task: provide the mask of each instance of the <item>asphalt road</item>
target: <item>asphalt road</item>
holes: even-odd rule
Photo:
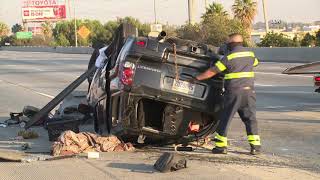
[[[285,69],[299,64],[283,63],[262,63],[256,69],[257,115],[259,122],[263,146],[265,153],[286,157],[300,163],[304,167],[308,169],[320,170],[320,122],[319,118],[320,104],[320,94],[314,93],[312,76],[304,75],[291,76],[280,74]],[[7,119],[9,112],[21,111],[24,105],[30,105],[40,107],[44,105],[57,94],[67,85],[84,71],[87,66],[89,55],[66,54],[26,52],[18,52],[0,51],[0,120]],[[232,123],[229,138],[232,146],[248,149],[244,127],[240,120],[237,116]],[[79,89],[84,90],[87,88],[85,82]],[[0,138],[5,136],[4,132],[0,130]]]

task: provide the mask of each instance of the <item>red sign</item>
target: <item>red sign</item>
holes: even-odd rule
[[[47,6],[29,7],[23,7],[22,10],[22,16],[23,20],[33,21],[48,20],[52,20],[65,19],[66,17],[66,9],[65,5],[58,5],[54,6]]]

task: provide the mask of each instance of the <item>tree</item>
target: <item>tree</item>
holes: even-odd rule
[[[228,16],[228,15],[227,11],[225,11],[223,6],[222,4],[213,2],[213,3],[209,5],[210,6],[206,8],[206,12],[200,17],[205,21],[211,16],[213,15],[216,16]]]
[[[142,23],[137,19],[132,17],[127,17],[123,18],[118,18],[118,21],[117,19],[118,24],[124,23],[124,22],[133,24],[133,25],[137,27],[139,35],[142,36],[147,36],[150,31],[151,31],[150,28],[150,24]]]
[[[318,30],[318,32],[316,34],[316,46],[320,46],[320,30]]]
[[[309,33],[307,33],[303,38],[301,41],[301,46],[315,46],[316,44],[316,37],[312,35]]]
[[[11,29],[12,33],[16,33],[22,31],[23,31],[23,26],[17,23],[14,25],[13,25]]]
[[[110,43],[114,34],[120,23],[127,22],[134,24],[138,29],[140,35],[147,35],[150,31],[150,26],[147,24],[143,24],[138,20],[134,18],[130,17],[124,17],[126,18],[121,18],[114,21],[109,21],[104,25],[100,22],[96,20],[87,20],[89,19],[81,20],[76,20],[77,28],[78,29],[83,26],[84,26],[90,30],[89,36],[85,39],[79,36],[78,37],[78,44],[82,46],[92,46],[96,47],[97,45]],[[63,21],[57,22],[55,28],[53,28],[53,36],[55,40],[55,45],[65,46],[70,45],[75,45],[74,19],[71,21]]]
[[[183,26],[177,30],[178,34],[178,37],[185,39],[187,39],[204,43],[212,45],[219,46],[225,42],[228,37],[229,34],[234,33],[239,33],[243,35],[244,37],[248,37],[248,36],[241,23],[241,22],[235,19],[231,19],[227,16],[221,15],[215,14],[217,15],[211,15],[204,18],[208,18],[205,20],[200,24],[193,25],[193,26],[188,24]]]
[[[188,23],[189,24],[186,24],[177,29],[177,35],[179,38],[191,40],[196,41],[202,42],[204,38],[202,32],[201,34],[202,28],[203,28],[201,24],[197,24],[192,25]]]
[[[231,19],[225,16],[211,16],[206,23],[204,21],[203,26],[203,31],[201,32],[203,35],[204,41],[202,42],[209,44],[216,45],[214,46],[219,46],[224,43],[228,37],[228,35],[234,33],[238,33],[242,35],[247,39],[248,36],[241,22],[236,19]],[[245,44],[249,44],[246,41]]]
[[[168,24],[164,26],[163,25],[163,30],[166,32],[168,37],[177,37],[178,36],[177,31],[177,26],[172,25],[168,25]]]
[[[53,32],[52,31],[53,27],[51,23],[47,21],[41,24],[42,30],[43,36],[44,34],[44,38],[45,40],[49,40],[52,38],[52,34]]]
[[[232,10],[234,14],[234,17],[240,21],[245,29],[246,29],[248,35],[249,34],[250,36],[252,29],[252,25],[255,17],[257,13],[257,2],[256,2],[252,0],[235,0],[235,2],[232,6]]]
[[[3,36],[7,36],[9,32],[9,28],[5,23],[1,22],[0,23],[0,37]]]
[[[258,46],[263,47],[293,47],[297,46],[297,43],[286,36],[284,34],[280,33],[269,32],[262,40],[261,43],[258,44]]]

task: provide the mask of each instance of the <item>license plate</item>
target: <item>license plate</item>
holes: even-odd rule
[[[177,80],[179,81],[175,80],[173,81],[172,90],[183,93],[188,94],[194,94],[195,89],[195,85],[193,84],[188,83],[190,82],[185,81]]]

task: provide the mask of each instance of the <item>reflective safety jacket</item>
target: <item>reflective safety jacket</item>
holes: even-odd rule
[[[237,46],[233,48],[233,49],[230,53],[226,55],[220,60],[215,63],[211,68],[215,71],[219,73],[223,73],[225,76],[225,89],[230,90],[245,87],[253,87],[254,85],[254,76],[253,67],[258,66],[259,62],[255,55],[252,51],[248,51],[248,50],[241,46]]]

